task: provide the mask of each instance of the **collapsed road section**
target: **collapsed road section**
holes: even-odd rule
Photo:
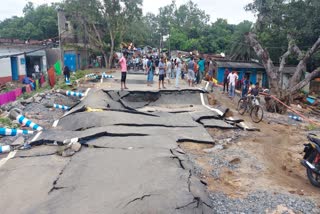
[[[0,201],[5,213],[32,213],[40,211],[44,213],[182,213],[211,213],[214,209],[206,189],[206,183],[194,175],[194,167],[177,143],[190,142],[213,144],[213,140],[205,128],[210,127],[225,129],[236,129],[238,120],[225,120],[223,116],[207,109],[201,103],[200,94],[205,92],[200,90],[163,91],[159,92],[124,91],[115,91],[91,90],[84,99],[56,122],[55,127],[41,131],[35,140],[30,143],[32,149],[18,152],[15,157],[2,167],[0,174],[1,185],[0,191],[8,193]],[[73,151],[61,156],[56,155],[62,150],[69,150]]]

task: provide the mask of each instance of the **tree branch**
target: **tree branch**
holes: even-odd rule
[[[317,69],[310,73],[309,74],[305,79],[301,81],[293,87],[292,86],[289,90],[290,93],[294,93],[294,92],[299,90],[305,86],[312,80],[317,77],[320,76],[320,67],[317,68]]]
[[[289,56],[295,53],[295,54],[299,56],[299,58],[302,58],[302,53],[298,46],[296,45],[295,41],[290,34],[287,35],[288,41],[288,48],[286,52],[280,57],[280,61],[279,72],[278,70],[279,76],[282,73],[286,64],[286,61]]]
[[[261,59],[268,76],[271,81],[270,80],[270,84],[272,92],[277,94],[278,96],[279,94],[279,82],[278,80],[280,79],[277,72],[276,71],[273,63],[271,59],[268,51],[264,49],[263,48],[257,40],[256,37],[256,35],[252,33],[247,33],[246,36],[246,40],[254,50],[258,57]]]
[[[289,46],[287,52],[280,57],[280,64],[278,73],[281,74],[283,71],[286,64],[286,61],[288,57],[292,54],[292,46],[291,48],[289,44]]]
[[[101,43],[102,47],[104,43],[103,42],[100,35],[99,31],[97,29],[95,24],[93,22],[92,26],[96,35],[97,35],[98,39],[98,41]]]
[[[295,87],[298,82],[299,84],[300,78],[301,80],[302,73],[306,66],[307,61],[311,58],[313,54],[319,50],[320,46],[320,36],[317,41],[316,41],[312,47],[312,48],[309,49],[304,56],[300,61],[293,76],[290,81],[290,88]],[[301,50],[300,52],[300,56],[302,56]]]

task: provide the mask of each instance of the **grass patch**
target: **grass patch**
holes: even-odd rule
[[[55,89],[71,90],[70,89],[74,87],[72,86],[76,80],[80,79],[84,77],[86,77],[84,76],[91,73],[95,73],[94,72],[93,70],[79,70],[81,71],[71,72],[70,81],[72,85],[66,85],[65,82],[64,75],[60,76],[58,76],[56,80],[56,84],[54,88]]]
[[[310,124],[306,126],[307,131],[313,131],[319,129],[320,127],[314,124]]]
[[[8,118],[0,117],[0,125],[1,127],[10,128],[18,128],[19,126],[20,125],[16,123],[12,123],[14,122]]]

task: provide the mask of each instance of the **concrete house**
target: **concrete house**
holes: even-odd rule
[[[215,59],[214,62],[216,66],[216,76],[219,83],[223,82],[225,70],[227,69],[230,71],[235,71],[237,72],[239,76],[239,80],[241,80],[245,75],[249,76],[249,81],[255,84],[259,81],[260,86],[264,87],[268,87],[268,83],[267,76],[265,70],[265,69],[262,64],[254,62],[240,62],[236,61],[220,60]]]
[[[48,58],[50,58],[50,64],[63,58],[63,64],[68,66],[72,72],[83,68],[89,65],[89,59],[88,49],[92,48],[89,44],[89,35],[78,35],[76,31],[75,26],[71,23],[63,10],[58,10],[58,26],[59,34],[61,44],[60,48],[58,48],[48,52]],[[62,55],[61,53],[62,50]]]
[[[26,75],[31,77],[34,70],[34,65],[39,65],[41,72],[47,71],[47,62],[45,49],[41,45],[37,45],[25,44],[25,42],[17,40],[4,39],[0,39],[0,84],[2,84],[11,81],[21,81]]]

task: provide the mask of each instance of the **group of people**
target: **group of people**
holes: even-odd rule
[[[236,71],[229,72],[229,71],[227,68],[224,74],[223,91],[223,93],[227,92],[228,93],[230,98],[232,99],[235,97],[235,93],[236,85],[239,81],[239,77]],[[242,97],[246,97],[249,94],[254,96],[258,96],[259,94],[259,83],[253,84],[249,81],[249,79],[247,75],[246,74],[242,80],[240,80],[241,90],[242,93],[241,94]]]
[[[199,59],[191,57],[190,61],[188,62],[183,61],[181,57],[181,53],[178,53],[178,56],[174,59],[169,59],[165,57],[151,57],[153,56],[143,58],[143,68],[144,72],[147,77],[147,86],[152,86],[155,75],[159,77],[158,88],[161,89],[161,87],[165,90],[165,79],[170,85],[170,80],[175,78],[175,87],[180,89],[180,80],[185,78],[186,75],[190,87],[195,85],[193,84],[199,84],[205,77],[206,60],[202,58]],[[121,76],[121,90],[128,89],[126,86],[127,64],[127,59],[128,53],[124,52],[122,56],[119,61],[119,63],[122,75]],[[208,66],[208,71],[207,76],[211,79],[214,74],[214,67],[213,63],[211,59],[209,59]]]
[[[180,58],[181,57],[179,57],[174,60],[167,59],[163,57],[159,58],[153,58],[152,56],[148,58],[146,58],[145,57],[143,69],[144,67],[144,72],[147,76],[147,84],[148,86],[152,86],[154,77],[154,75],[158,75],[159,77],[158,87],[161,89],[161,85],[164,90],[165,88],[164,83],[166,79],[170,85],[170,79],[176,78],[176,88],[179,88],[179,82],[181,74],[181,70],[182,62]]]
[[[169,59],[164,57],[158,58],[159,57],[152,58],[154,57],[144,58],[143,65],[144,71],[147,76],[147,85],[151,86],[153,82],[154,75],[159,75],[159,90],[162,84],[162,88],[165,88],[164,84],[165,78],[168,82],[170,85],[170,79],[175,79],[175,87],[179,89],[179,84],[181,79],[185,79],[186,75],[188,80],[189,86],[194,86],[194,84],[200,84],[205,75],[205,61],[202,57],[198,59],[191,56],[190,62],[185,62],[181,57],[181,53],[178,53],[177,58],[173,59]],[[209,75],[213,76],[214,69],[212,61],[210,61],[208,76]]]

